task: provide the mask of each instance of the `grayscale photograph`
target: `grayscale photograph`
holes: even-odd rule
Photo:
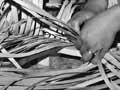
[[[120,0],[0,0],[0,90],[120,90]]]

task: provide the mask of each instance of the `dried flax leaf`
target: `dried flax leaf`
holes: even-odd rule
[[[26,23],[23,23],[20,27],[19,35],[20,34],[24,34],[25,29],[26,25]],[[27,19],[27,15],[23,12],[22,11],[21,18],[23,19]]]
[[[73,84],[63,85],[57,85],[51,86],[53,85],[47,86],[37,86],[33,89],[41,90],[39,89],[46,90],[44,89],[50,90],[54,90],[63,89],[63,90],[71,86],[74,86],[75,84],[74,82]],[[30,89],[25,89],[28,90]]]
[[[77,38],[75,37],[79,35],[66,24],[62,22],[59,20],[50,19],[46,20],[45,19],[41,19],[39,20],[49,25],[50,26],[54,27],[55,28],[51,28],[56,31],[56,29],[60,29],[61,31],[66,33],[72,37],[75,38]],[[60,23],[62,23],[62,25],[58,25],[58,21]],[[33,15],[37,16],[39,16],[34,13],[32,13]],[[65,27],[63,27],[64,24]],[[55,23],[56,21],[56,25]],[[38,19],[39,19],[39,18],[38,17]],[[64,28],[65,28],[65,29],[64,30]],[[74,36],[74,34],[75,34],[75,35]]]
[[[30,77],[42,76],[40,77],[45,76],[53,76],[65,74],[70,74],[68,73],[73,74],[71,73],[77,74],[83,72],[87,72],[87,71],[92,69],[96,67],[97,66],[91,65],[83,65],[83,67],[75,68],[77,69],[64,70],[53,71],[41,73],[41,72],[32,73],[29,75],[27,76]]]
[[[29,87],[24,90],[34,89],[32,88],[43,89],[53,89],[51,90],[56,89],[63,89],[67,88],[76,84],[77,83],[73,83],[64,85],[60,84],[62,85],[44,85],[46,86],[42,85],[40,85],[38,84],[42,83],[47,80],[46,78],[46,80],[35,83]],[[51,78],[51,77],[50,76],[50,78]],[[49,79],[49,78],[48,77],[48,79]]]
[[[2,32],[1,30],[2,34],[4,32],[9,32],[9,28],[10,29],[14,26],[19,26],[25,22],[25,20],[22,20],[18,22],[10,25],[7,23],[6,27],[2,27]],[[7,21],[6,20],[6,22],[7,22]],[[4,24],[5,26],[5,23]]]
[[[30,86],[37,82],[41,82],[49,77],[40,77],[42,78],[38,77],[39,78],[35,77],[37,78],[28,78],[17,81],[14,85],[21,86]]]
[[[98,85],[90,86],[82,88],[69,89],[65,89],[68,90],[99,90],[107,88],[106,84],[101,84],[103,85]]]
[[[68,18],[68,21],[71,19],[72,15],[75,10],[77,6],[76,5],[72,7]]]
[[[28,35],[29,31],[30,33],[32,23],[33,21],[31,17],[29,15],[27,18],[27,21],[24,33],[26,35]]]
[[[16,78],[20,78],[24,75],[13,73],[15,72],[0,72],[1,74],[0,75],[7,78],[7,77],[10,78],[10,77],[13,78],[11,77]]]
[[[79,88],[77,90],[102,90],[103,89],[103,90],[108,90],[108,88],[106,84],[102,84],[102,85],[93,85],[93,86],[90,86],[80,89]],[[74,90],[74,89],[73,90]],[[76,89],[75,89],[76,90]]]
[[[104,59],[102,60],[106,67],[113,72],[116,76],[120,78],[120,72],[115,69],[115,67],[110,64]]]
[[[120,60],[119,62],[120,58],[120,55],[117,53],[111,55],[120,63]]]
[[[36,26],[34,27],[36,27],[34,33],[34,35],[39,35],[40,30],[40,24],[36,22]],[[37,28],[38,26],[39,28]]]
[[[31,1],[25,0],[16,0],[18,1],[14,0],[13,1],[15,2],[26,8],[31,10],[35,12],[40,14],[41,15],[48,17],[52,19],[56,19],[55,20],[57,19],[42,9],[30,2]]]
[[[5,32],[9,29],[9,24],[6,16],[4,17],[3,18],[2,22],[0,22],[1,24],[1,28],[0,26],[1,31],[0,32]],[[7,26],[8,28],[6,28]],[[4,29],[5,28],[7,29]]]
[[[14,48],[8,52],[10,53],[14,53],[19,51],[20,50],[21,51],[28,48],[28,49],[31,48],[35,48],[37,46],[44,44],[46,44],[44,47],[48,44],[50,43],[57,42],[61,42],[59,40],[53,39],[48,38],[48,39],[41,38],[41,39],[36,40],[38,39],[33,40],[35,39],[32,40],[31,38],[31,41],[27,42],[29,43],[24,42],[23,45],[17,48]]]
[[[12,62],[14,66],[18,68],[18,69],[22,69],[22,67],[17,63],[19,62],[15,62],[17,61],[13,58],[8,58],[10,62]],[[1,45],[0,47],[2,48],[1,51],[1,52],[6,54],[7,53],[8,53],[6,49],[4,47],[3,49]]]
[[[80,88],[84,88],[90,85],[94,84],[98,82],[103,81],[103,79],[100,75],[100,77],[95,78],[91,80],[86,81],[78,84],[72,87],[67,88],[69,89],[73,89]],[[110,73],[106,75],[109,77],[109,78],[114,76],[114,74],[112,73]]]
[[[43,0],[33,0],[35,1],[34,4],[38,6],[38,7],[43,9]],[[36,28],[42,26],[40,24],[36,22],[36,26],[35,30],[34,35],[39,35],[40,29],[41,28]]]
[[[0,57],[4,57],[9,58],[7,57],[12,58],[16,58],[25,57],[37,54],[39,53],[39,54],[47,50],[49,50],[55,48],[61,48],[62,50],[63,47],[72,46],[74,44],[68,43],[64,43],[59,42],[50,44],[49,45],[38,50],[34,50],[26,53],[12,54],[8,53],[3,54],[5,53],[0,53]],[[53,45],[54,45],[54,46],[53,47]],[[47,52],[46,51],[46,53],[47,53]]]
[[[45,78],[45,79],[41,81],[41,80],[33,84],[25,89],[26,90],[32,89],[38,85],[38,84],[42,83],[51,78],[52,77],[49,77]]]
[[[44,41],[45,40],[42,40],[38,41],[34,43],[29,43],[21,46],[17,48],[14,48],[9,51],[9,53],[16,53],[16,52],[24,50],[26,47],[26,49],[32,47],[33,47],[40,44],[40,43]]]
[[[13,41],[14,38],[18,39],[19,38],[23,35],[10,35],[9,38],[8,38],[4,41],[7,42]],[[15,41],[15,40],[14,39],[14,41]]]
[[[62,89],[63,90],[69,87],[72,86],[71,84],[70,85],[58,85],[58,86],[36,86],[36,87],[35,86],[30,88],[27,88],[25,90],[32,90],[33,89],[33,90],[59,90],[59,89]],[[74,84],[73,84],[74,85]]]
[[[39,35],[44,35],[43,31],[41,30],[40,29]],[[52,36],[52,35],[51,34],[51,36]]]
[[[7,48],[11,48],[9,52],[12,52],[12,50],[17,49],[18,50],[18,49],[26,46],[27,47],[27,44],[34,43],[34,42],[38,42],[40,40],[41,41],[41,40],[45,40],[45,38],[43,36],[35,37],[35,36],[34,37],[30,37],[30,36],[22,36],[21,34],[20,36],[17,37],[15,37],[14,36],[6,40],[6,43],[2,44],[2,46]],[[12,48],[11,47],[12,47]],[[13,47],[14,47],[14,48]]]
[[[63,3],[61,8],[57,16],[56,17],[56,18],[61,19],[62,15],[63,15],[64,11],[65,8],[68,3],[68,0],[65,0]]]
[[[116,59],[109,53],[107,53],[104,58],[110,62],[118,68],[120,69],[120,62]]]
[[[31,73],[35,72],[36,71],[35,70],[27,69],[19,69],[13,68],[9,68],[5,67],[7,68],[2,68],[0,69],[0,73],[3,72],[1,73],[6,72],[13,72],[18,73],[22,75],[29,75],[29,73],[33,72]],[[39,70],[38,71],[36,70],[37,73]],[[14,77],[13,76],[13,78],[14,78]]]
[[[70,19],[68,17],[72,17],[69,15],[70,12],[69,12],[69,9],[71,9],[71,5],[73,5],[71,3],[69,4],[69,1],[68,0],[66,0],[63,3],[61,7],[61,8],[58,14],[56,17],[58,19],[62,20],[62,21],[67,22]],[[56,31],[56,29],[55,30],[56,32],[59,32],[62,33],[62,31],[61,30]],[[67,13],[66,11],[68,11]],[[72,2],[72,1],[71,2]],[[68,10],[67,9],[68,9]],[[69,12],[69,13],[68,12]],[[69,15],[69,16],[68,16]],[[54,30],[54,29],[53,29]]]
[[[6,20],[6,14],[0,21],[0,30],[1,28],[0,32],[3,31],[5,30],[1,30],[7,26],[5,26]]]
[[[22,0],[18,0],[16,1],[16,0],[14,0],[17,3],[20,4],[24,9],[26,8],[29,9],[29,10],[26,11],[32,10],[34,12],[34,14],[37,13],[45,17],[48,17],[48,20],[51,20],[54,21],[54,23],[57,21],[57,22],[62,23],[65,26],[65,28],[69,28],[68,31],[64,29],[62,27],[61,30],[64,30],[67,33],[71,34],[71,36],[75,37],[77,35],[78,36],[78,34],[74,30],[70,29],[70,27],[61,21],[48,13],[42,9],[36,6],[30,2],[25,0],[22,1]],[[50,25],[49,23],[51,22],[48,23],[49,22],[44,20],[44,19],[41,19],[42,22],[44,22]],[[33,14],[31,11],[30,13],[32,13]],[[54,25],[55,26],[55,24]],[[53,24],[52,24],[53,25]],[[60,28],[60,27],[59,27]],[[68,32],[69,31],[69,32]]]
[[[14,83],[17,81],[15,80],[11,81],[10,81],[1,88],[0,89],[1,90],[5,90]]]
[[[81,83],[86,81],[91,80],[94,78],[96,78],[100,76],[99,72],[98,74],[95,74],[84,77],[82,77],[74,79],[62,81],[51,83],[54,85],[56,85],[59,84],[57,85],[64,84],[77,83]],[[76,73],[76,75],[77,75],[77,74]]]
[[[34,34],[35,27],[34,29],[35,25],[35,21],[33,20],[31,25],[31,29],[29,33],[29,36],[33,36]]]
[[[23,86],[10,86],[6,89],[9,90],[23,90],[27,87]],[[0,86],[1,89],[3,86]]]
[[[27,15],[25,14],[27,13],[22,12],[22,15],[21,15],[23,19],[27,19],[27,20],[26,24],[21,25],[20,34],[26,34],[26,35],[30,32],[31,28],[32,21],[33,23],[32,17],[31,17]],[[32,3],[32,1],[30,0],[29,1]]]
[[[28,14],[27,19],[27,21],[24,33],[26,35],[28,35],[29,31],[30,33],[32,23],[33,21],[33,20]],[[29,1],[31,2],[32,0]]]
[[[40,30],[43,31],[44,31],[50,34],[51,35],[56,36],[60,37],[58,36],[62,37],[63,36],[59,33],[53,30],[51,30],[47,28],[43,28],[43,29]]]
[[[39,60],[43,60],[41,59],[40,58],[45,57],[47,57],[50,53],[53,54],[53,53],[58,51],[60,48],[59,46],[58,48],[54,48],[46,51],[43,51],[43,53],[38,54],[40,53],[36,54],[35,54],[31,56],[24,58],[30,61],[35,59],[39,57],[39,59]],[[37,48],[40,49],[44,47],[39,47],[41,48]]]
[[[70,74],[65,74],[56,76],[46,81],[49,82],[54,81],[52,82],[57,81],[65,78],[71,77],[75,75],[74,73]],[[54,83],[52,83],[52,84],[53,84]]]
[[[103,79],[107,85],[111,90],[116,90],[115,86],[113,85],[112,85],[107,76],[105,73],[104,69],[100,60],[99,59],[99,55],[100,51],[98,51],[97,54],[98,54],[98,58],[97,62],[99,69],[99,70],[101,74]]]
[[[21,80],[21,77],[8,76],[0,76],[0,82],[1,80],[0,85],[5,85],[11,82],[11,81],[14,82],[12,81],[17,81]],[[4,74],[5,74],[5,73],[4,72]]]
[[[62,0],[49,0],[48,4],[47,2],[46,5],[48,7],[55,7],[59,8],[61,4]]]
[[[11,13],[10,11],[11,14],[9,22],[8,20],[9,24],[13,24],[18,22],[18,12],[16,7],[15,6],[11,6]],[[19,29],[18,25],[13,25],[13,27],[12,32],[16,34],[18,34],[18,29]]]
[[[72,6],[75,2],[75,0],[71,0],[70,2],[66,7],[61,18],[61,20],[65,22],[66,24],[70,18],[67,17],[71,17],[67,15],[70,15],[72,7]]]
[[[10,10],[10,4],[6,3],[5,0],[2,2],[1,3],[0,8],[1,10],[0,15],[1,13],[0,20],[3,16],[4,18],[4,15],[7,15]]]

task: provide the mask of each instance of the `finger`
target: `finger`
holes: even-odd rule
[[[85,61],[83,62],[87,62],[91,60],[93,56],[93,53],[91,52],[85,52],[87,53],[83,54],[82,59]]]

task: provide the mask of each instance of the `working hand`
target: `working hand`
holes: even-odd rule
[[[95,53],[97,53],[100,49],[101,51],[101,53],[99,54],[101,58],[102,59],[107,51],[108,51],[111,46],[112,45],[117,32],[120,30],[120,7],[116,5],[116,6],[113,7],[101,13],[90,20],[87,21],[84,25],[84,26],[81,31],[80,36],[82,40],[80,47],[79,44],[76,46],[80,51],[83,57],[84,61],[87,61],[92,60],[92,63],[96,63],[96,58]]]

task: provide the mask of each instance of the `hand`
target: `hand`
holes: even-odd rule
[[[119,6],[115,6],[101,13],[90,20],[87,21],[84,25],[82,29],[80,34],[82,41],[79,47],[79,44],[75,44],[78,46],[76,46],[80,51],[82,55],[84,60],[87,61],[91,60],[92,58],[92,63],[96,63],[96,57],[98,57],[98,56],[93,57],[99,50],[100,52],[99,57],[101,57],[101,60],[103,58],[105,54],[109,49],[113,43],[116,33],[120,30],[120,8]]]

